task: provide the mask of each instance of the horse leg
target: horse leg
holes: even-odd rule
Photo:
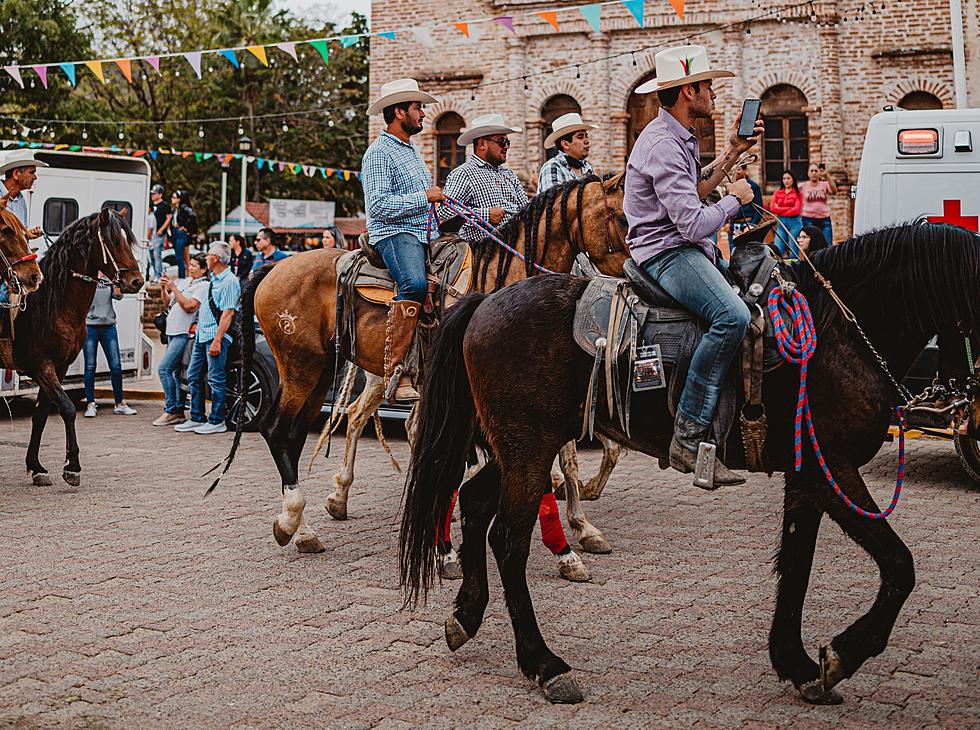
[[[45,394],[47,401],[54,403],[57,407],[64,423],[66,436],[66,458],[62,476],[64,481],[71,486],[80,486],[80,472],[79,449],[75,427],[76,409],[71,400],[62,388],[58,374],[55,370],[54,365],[48,362],[37,372],[37,380],[39,387]],[[45,412],[37,432],[37,446],[39,449],[41,434],[47,417]],[[34,430],[32,425],[32,444],[34,440]],[[35,418],[39,417],[36,410]]]
[[[331,517],[337,520],[347,520],[347,506],[349,491],[354,479],[354,464],[356,456],[357,445],[365,427],[383,400],[384,392],[383,379],[368,373],[364,390],[348,410],[345,448],[343,462],[339,472],[333,476],[335,491],[327,500],[326,509]]]
[[[536,620],[526,578],[526,567],[531,537],[543,492],[537,485],[547,484],[551,459],[535,464],[514,457],[501,463],[502,489],[497,516],[490,530],[489,541],[497,562],[515,635],[518,663],[522,672],[543,687],[547,700],[557,703],[578,703],[584,698],[568,664],[552,652],[545,643]]]
[[[603,436],[597,434],[597,438],[603,444],[603,453],[599,471],[593,478],[589,480],[581,490],[581,499],[591,501],[599,499],[622,453],[623,449],[619,444]]]
[[[566,479],[566,514],[571,531],[582,547],[586,552],[596,554],[605,554],[613,552],[610,544],[599,530],[589,522],[582,508],[579,496],[579,486],[580,482],[576,479]],[[574,448],[574,442],[570,445]]]
[[[50,402],[43,390],[39,390],[32,419],[32,430],[26,460],[27,471],[31,473],[33,486],[52,486],[53,483],[47,471],[39,461],[39,450],[42,436],[49,414]]]
[[[579,475],[579,469],[577,457],[577,450],[575,441],[570,441],[560,449],[556,463],[552,467],[552,476],[553,490],[557,501],[566,499],[567,484],[575,483],[580,493],[582,487]]]
[[[500,469],[495,461],[490,461],[475,475],[461,486],[459,496],[460,511],[462,518],[462,542],[459,550],[463,579],[455,601],[455,611],[446,623],[445,631],[447,644],[454,652],[476,634],[482,624],[489,597],[487,559],[487,531],[498,506],[500,486]]]

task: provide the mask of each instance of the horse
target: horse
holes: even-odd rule
[[[573,341],[572,326],[576,302],[588,282],[566,274],[531,278],[488,296],[476,294],[464,298],[446,317],[434,339],[427,365],[417,438],[406,483],[399,544],[400,576],[407,606],[416,604],[432,586],[435,529],[460,481],[474,428],[491,445],[492,461],[459,489],[463,539],[460,554],[464,577],[444,632],[450,649],[456,651],[480,630],[489,597],[486,547],[488,538],[497,562],[514,631],[519,669],[540,685],[551,702],[579,702],[583,694],[568,664],[549,649],[537,626],[526,577],[529,542],[545,478],[555,453],[581,430],[583,401],[593,361]],[[963,229],[933,224],[908,224],[863,235],[811,256],[823,279],[802,264],[779,265],[810,302],[819,342],[808,368],[809,401],[822,455],[842,491],[856,506],[873,513],[879,511],[858,470],[878,452],[886,436],[896,401],[896,385],[933,334],[955,338],[958,331],[973,332],[980,321],[975,293],[980,287],[980,237]],[[782,528],[774,565],[778,586],[769,639],[770,662],[780,680],[790,680],[807,703],[836,704],[843,700],[834,687],[885,648],[899,611],[916,584],[912,553],[885,519],[869,519],[852,510],[828,484],[812,448],[805,445],[801,470],[794,471],[794,421],[801,369],[786,364],[765,376],[763,393],[769,423],[764,463],[785,474]],[[802,614],[819,525],[824,513],[876,561],[881,581],[871,609],[821,649],[819,664],[808,655],[801,636]],[[597,412],[596,428],[613,440],[654,457],[665,458],[673,430],[665,389],[635,392],[629,436],[616,418]],[[746,466],[737,428],[727,442],[727,461],[733,469]],[[854,315],[868,341],[825,290],[827,280]],[[498,376],[519,371],[520,378]]]
[[[256,316],[277,362],[281,387],[273,408],[260,428],[278,468],[282,483],[282,510],[274,520],[273,533],[277,543],[284,547],[294,538],[299,553],[322,553],[323,545],[303,517],[305,498],[298,484],[298,462],[309,429],[335,379],[338,349],[336,342],[337,298],[336,263],[344,251],[329,249],[304,252],[257,271],[243,288],[241,316],[244,323]],[[488,239],[472,246],[474,288],[489,292],[538,273],[536,266],[555,271],[570,271],[577,253],[587,253],[593,265],[603,273],[620,274],[626,257],[622,201],[625,172],[606,178],[585,176],[536,196],[498,230],[498,236],[524,259]],[[353,407],[349,420],[344,462],[326,509],[337,519],[346,518],[347,495],[351,484],[357,440],[381,400],[380,380]],[[358,302],[357,349],[348,359],[374,376],[382,375],[386,306]],[[573,531],[602,546],[606,539],[588,522],[577,499],[577,489],[569,488],[567,508]],[[242,351],[244,372],[248,372],[254,352],[254,328],[243,326]],[[235,440],[224,469],[230,465],[239,441]]]
[[[51,486],[53,482],[39,459],[40,443],[51,405],[57,407],[65,426],[66,436],[66,461],[62,474],[63,481],[72,486],[79,486],[81,477],[78,444],[75,431],[76,408],[60,384],[66,372],[83,347],[86,336],[85,321],[102,273],[125,293],[135,293],[142,288],[144,281],[133,253],[136,238],[123,217],[107,208],[73,222],[46,251],[39,268],[45,277],[36,293],[28,298],[27,306],[18,319],[13,348],[17,368],[29,375],[39,388],[32,421],[32,430],[25,463],[35,486]]]
[[[7,284],[11,294],[25,296],[37,290],[44,278],[37,261],[37,256],[30,250],[27,228],[7,207],[10,196],[8,192],[0,200],[0,274],[0,280]]]

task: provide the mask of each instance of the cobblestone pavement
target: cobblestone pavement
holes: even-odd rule
[[[373,438],[364,439],[348,522],[332,522],[323,507],[337,456],[319,462],[304,483],[308,519],[328,549],[321,555],[301,555],[272,541],[271,522],[279,507],[279,480],[261,437],[248,434],[237,462],[216,494],[204,501],[202,472],[226,452],[231,436],[206,437],[149,427],[158,406],[142,403],[139,416],[78,419],[84,472],[81,487],[32,487],[24,477],[23,458],[30,427],[23,406],[0,434],[2,473],[0,556],[0,726],[332,727],[407,726],[760,727],[980,726],[980,573],[978,569],[980,493],[959,468],[950,444],[913,440],[908,489],[891,521],[915,554],[918,580],[885,652],[840,686],[847,701],[840,707],[808,707],[770,669],[766,645],[774,593],[770,562],[778,530],[781,482],[755,476],[742,488],[705,493],[638,453],[625,456],[603,498],[585,507],[615,547],[613,555],[585,557],[596,579],[589,585],[565,583],[539,541],[534,543],[528,572],[539,619],[550,645],[574,667],[588,698],[579,706],[550,706],[516,668],[513,638],[494,569],[488,618],[478,637],[456,654],[448,652],[441,633],[455,587],[444,586],[417,612],[401,612],[395,565],[396,521],[402,482]],[[869,559],[826,520],[821,530],[805,625],[805,640],[812,653],[870,605],[879,579]],[[865,472],[881,502],[888,503],[897,448],[888,444]],[[63,437],[59,421],[50,420],[41,457],[55,475],[60,471]],[[583,474],[595,469],[598,452],[586,453]],[[395,453],[405,463],[407,445],[396,437]]]

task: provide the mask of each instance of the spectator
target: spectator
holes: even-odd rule
[[[137,411],[125,404],[123,391],[121,361],[113,300],[121,300],[123,295],[120,289],[109,283],[101,283],[97,285],[92,304],[86,318],[86,339],[83,350],[84,356],[84,387],[86,402],[85,418],[94,418],[97,414],[97,405],[95,401],[95,377],[98,349],[101,343],[110,371],[110,379],[115,401],[114,414],[121,415],[136,415]]]
[[[819,250],[829,248],[831,245],[825,237],[821,227],[805,225],[797,238],[801,250],[809,254],[811,254]]]
[[[251,272],[253,265],[254,257],[248,246],[247,241],[244,236],[237,234],[230,234],[228,240],[232,253],[230,263],[230,268],[240,281],[247,279]]]
[[[275,234],[271,228],[262,228],[257,235],[255,240],[255,244],[259,254],[255,259],[252,269],[252,273],[265,264],[274,263],[288,257],[287,254],[277,248],[275,241]]]
[[[163,414],[153,422],[153,426],[172,426],[185,422],[184,403],[176,373],[180,368],[192,327],[197,320],[199,308],[207,296],[208,280],[206,255],[196,254],[191,259],[188,269],[190,277],[174,281],[165,275],[161,277],[161,294],[165,306],[169,305],[166,330],[167,349],[158,366],[158,374],[164,394],[165,402]]]
[[[156,184],[151,189],[150,195],[151,203],[149,210],[150,215],[149,220],[148,237],[150,241],[150,260],[152,273],[151,282],[159,281],[164,272],[163,261],[163,253],[165,246],[167,232],[171,225],[172,211],[170,204],[166,202],[164,195],[165,191],[162,185]]]
[[[333,248],[347,250],[347,243],[344,234],[340,231],[338,227],[334,225],[327,228],[323,231],[322,240],[322,247],[326,249]]]
[[[774,193],[770,205],[770,209],[779,219],[795,240],[802,227],[801,215],[802,197],[794,174],[787,169],[782,176],[782,187]],[[784,257],[789,255],[791,244],[787,239],[786,232],[781,225],[776,232],[775,245],[780,256]]]
[[[190,194],[182,189],[173,193],[171,200],[173,211],[170,230],[172,243],[178,269],[178,278],[185,278],[190,255],[190,246],[198,232],[198,222],[197,217],[190,204]]]
[[[205,260],[212,276],[207,291],[207,301],[201,307],[187,378],[191,397],[191,419],[173,427],[176,432],[194,432],[198,434],[215,434],[227,431],[225,420],[226,402],[226,364],[233,337],[229,333],[235,313],[239,308],[241,289],[239,279],[230,271],[231,248],[226,242],[216,242],[211,244]],[[206,421],[204,384],[205,374],[211,393],[211,413]]]
[[[808,180],[798,185],[802,196],[801,222],[803,226],[812,226],[820,228],[827,243],[832,245],[833,237],[831,214],[829,204],[829,196],[837,194],[837,188],[826,171],[824,165],[810,164],[808,171]]]

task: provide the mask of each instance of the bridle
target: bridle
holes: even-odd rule
[[[138,271],[138,268],[128,267],[120,267],[116,261],[103,236],[102,228],[97,225],[97,234],[101,249],[102,261],[102,267],[100,267],[100,272],[104,272],[104,268],[107,264],[111,263],[115,272],[112,278],[91,277],[85,274],[79,273],[75,271],[70,271],[73,277],[92,284],[110,284],[114,286],[119,286],[121,275],[126,272]],[[111,211],[111,214],[119,215],[115,211]]]
[[[604,235],[608,254],[618,251],[627,252],[626,240],[621,230],[615,213],[609,205],[606,189],[604,185],[604,181],[600,179],[599,183],[602,191],[603,202],[605,214],[604,225]],[[613,247],[613,239],[610,233],[610,224],[617,235],[615,242],[619,247]],[[616,187],[623,183],[625,176],[625,171],[620,181]]]
[[[0,302],[0,309],[19,309],[23,311],[26,307],[26,299],[20,281],[16,275],[14,268],[17,264],[35,262],[38,258],[37,252],[32,252],[19,258],[11,260],[0,247],[0,263],[3,267],[3,271],[0,277],[6,280],[10,294],[8,302]]]

